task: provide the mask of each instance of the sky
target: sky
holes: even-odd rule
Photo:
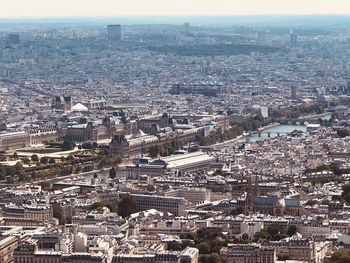
[[[350,14],[350,0],[8,0],[0,0],[0,17],[6,18],[19,17],[41,17],[82,16],[171,16],[187,16],[198,15],[202,16],[211,15],[280,15],[288,14],[292,15],[315,14]]]

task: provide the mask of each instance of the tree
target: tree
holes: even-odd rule
[[[271,225],[273,226],[269,226],[267,230],[270,236],[272,241],[276,241],[281,240],[281,239],[286,237],[286,235],[285,231],[282,230],[284,229],[279,226]]]
[[[34,171],[30,174],[30,178],[33,180],[36,180],[38,177],[37,173]]]
[[[82,149],[92,149],[93,147],[91,142],[84,142],[82,145]]]
[[[59,220],[59,224],[62,225],[64,225],[65,224],[64,219],[60,210],[57,210],[53,211],[53,217]]]
[[[77,174],[81,172],[82,170],[82,169],[81,165],[79,165],[75,168],[74,173],[76,173]]]
[[[89,208],[89,210],[99,210],[100,208],[107,207],[110,211],[114,213],[115,211],[116,213],[116,207],[110,204],[107,204],[103,202],[96,202],[92,204]]]
[[[34,162],[39,162],[39,158],[38,155],[34,154],[31,156],[31,160]]]
[[[230,214],[231,215],[236,216],[237,215],[244,214],[244,208],[242,207],[237,207],[237,208],[231,211]]]
[[[208,258],[206,257],[208,256],[203,255],[199,258],[199,262],[202,263],[207,263]]]
[[[273,241],[277,241],[287,237],[287,234],[286,230],[279,226],[275,226],[273,225],[263,229],[261,231],[256,233],[254,236],[254,240],[257,241],[260,239],[270,240]]]
[[[52,186],[50,182],[46,181],[42,182],[41,181],[40,185],[42,189],[42,190],[46,191],[50,191],[52,188]]]
[[[25,173],[24,169],[21,163],[17,162],[14,166],[13,168],[14,170],[14,174],[21,175],[21,174],[24,175]]]
[[[98,168],[101,169],[108,165],[108,161],[106,157],[104,156],[103,156],[100,161],[98,165]]]
[[[347,183],[347,184],[343,186],[342,191],[343,189],[342,198],[348,203],[350,203],[350,183]]]
[[[89,210],[96,210],[100,208],[106,207],[106,204],[103,202],[96,202],[92,204],[89,208]]]
[[[24,157],[22,160],[24,164],[29,164],[30,163],[30,159],[28,157]]]
[[[171,251],[181,251],[182,249],[181,243],[180,243],[176,241],[170,241],[172,242],[168,242],[167,245],[167,249]]]
[[[13,154],[13,158],[16,159],[18,159],[18,155],[17,152],[14,152]]]
[[[199,244],[198,244],[197,248],[199,249],[199,253],[202,254],[209,254],[211,250],[210,244],[208,242],[204,241],[202,242]]]
[[[191,263],[191,258],[189,257],[181,257],[180,259],[180,263]]]
[[[74,161],[74,156],[72,155],[70,155],[66,157],[66,160],[71,162]]]
[[[330,163],[330,168],[333,173],[337,176],[341,176],[342,175],[342,171],[337,164],[333,163],[331,165]]]
[[[65,140],[62,145],[62,149],[65,151],[73,150],[75,148],[76,144],[73,142]]]
[[[261,239],[268,240],[270,239],[270,236],[266,229],[262,229],[261,231],[255,233],[254,237],[254,241],[257,241]]]
[[[15,184],[13,183],[15,182],[13,177],[7,177],[6,181],[7,179],[7,183],[11,184]]]
[[[0,165],[0,180],[4,180],[5,178],[6,172],[6,168],[5,170],[4,166]]]
[[[219,255],[216,253],[211,253],[207,260],[207,263],[221,263],[221,259]]]
[[[155,190],[155,189],[154,185],[148,184],[147,187],[147,191],[150,192],[156,191]]]
[[[116,172],[114,167],[112,167],[109,172],[109,178],[114,179],[116,178]]]
[[[313,206],[319,203],[318,202],[318,201],[311,199],[312,200],[308,200],[306,203],[307,206]]]
[[[28,180],[28,178],[24,173],[20,173],[19,175],[18,173],[18,178],[19,182],[23,182]]]
[[[332,258],[326,259],[325,263],[349,263],[350,261],[350,253],[346,251],[337,251],[339,252],[335,252],[331,257]]]
[[[160,151],[158,146],[156,145],[149,147],[148,152],[149,150],[149,154],[152,158],[156,158],[158,155]]]
[[[47,164],[49,160],[50,159],[46,156],[45,156],[41,158],[40,161],[42,164]]]
[[[182,240],[182,247],[183,249],[187,247],[193,247],[194,245],[194,244],[193,240]]]
[[[51,164],[55,164],[56,162],[54,158],[52,157],[49,158],[49,163]]]
[[[328,200],[322,200],[321,204],[324,205],[330,205],[330,201]]]
[[[97,154],[101,156],[108,155],[109,154],[109,150],[105,148],[101,148],[103,149],[99,150]]]
[[[287,234],[289,237],[290,237],[296,234],[297,230],[296,226],[295,225],[291,225],[288,227]]]
[[[224,242],[220,239],[216,238],[211,240],[210,241],[211,252],[213,253],[219,253],[221,249],[225,245]]]
[[[136,203],[134,199],[131,195],[127,194],[129,195],[125,195],[119,203],[118,206],[118,214],[123,217],[126,217],[133,213],[137,211],[136,208]]]

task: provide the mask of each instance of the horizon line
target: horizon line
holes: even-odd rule
[[[23,19],[53,19],[76,18],[106,18],[125,17],[125,18],[129,17],[135,18],[139,17],[146,18],[150,18],[154,17],[156,18],[179,17],[237,17],[281,17],[285,16],[287,17],[294,16],[298,17],[303,16],[344,16],[349,16],[350,18],[350,13],[319,13],[321,14],[307,13],[303,14],[297,13],[292,13],[288,14],[282,13],[278,14],[272,13],[270,14],[226,14],[222,15],[218,14],[192,14],[184,15],[168,14],[170,15],[152,14],[148,15],[148,14],[139,15],[135,14],[111,15],[68,15],[60,16],[62,15],[54,16],[0,16],[0,19],[4,20]]]

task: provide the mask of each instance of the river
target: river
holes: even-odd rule
[[[225,143],[221,144],[221,146],[226,147],[230,147],[239,143],[245,142],[247,139],[252,142],[273,138],[277,137],[278,135],[282,136],[283,135],[294,131],[295,130],[299,131],[306,132],[307,126],[305,125],[281,125],[273,127],[265,129],[264,129],[260,132],[260,136],[259,137],[259,132],[253,133],[250,136],[244,137],[238,140]],[[322,116],[321,119],[325,120],[329,120],[331,117],[331,113],[327,113]]]

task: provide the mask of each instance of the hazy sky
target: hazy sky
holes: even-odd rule
[[[268,14],[350,14],[350,0],[7,0],[0,0],[0,17],[65,16],[128,16],[139,15],[143,16],[160,15],[235,15]]]

